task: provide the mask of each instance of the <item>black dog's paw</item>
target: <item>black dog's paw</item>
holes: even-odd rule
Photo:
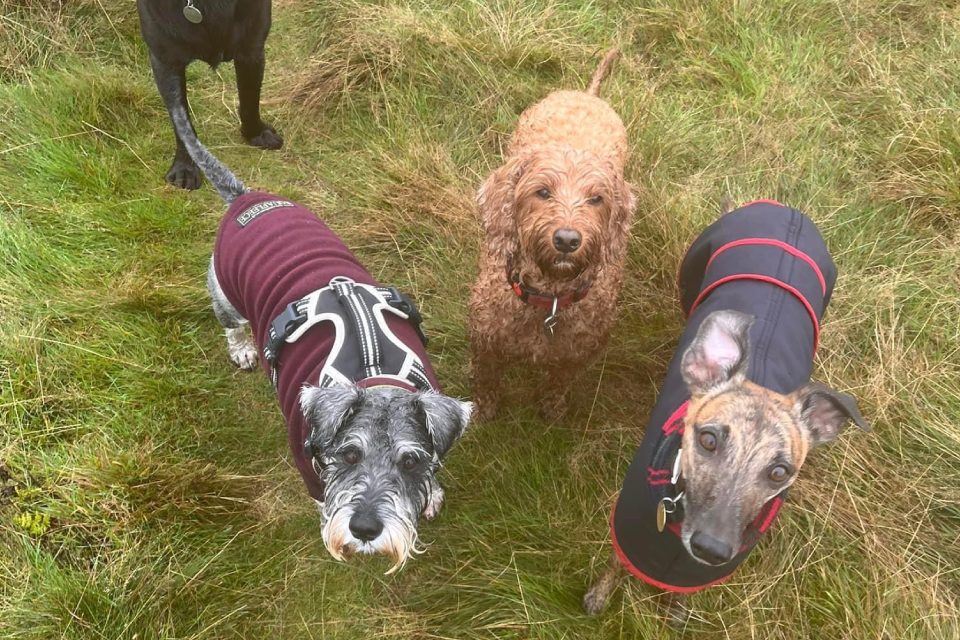
[[[273,127],[262,122],[260,130],[250,136],[247,132],[242,132],[245,138],[250,145],[263,149],[274,150],[280,149],[283,144],[283,140]]]
[[[200,186],[200,176],[198,167],[191,161],[187,161],[176,158],[165,176],[165,180],[172,185],[187,190],[197,190]]]

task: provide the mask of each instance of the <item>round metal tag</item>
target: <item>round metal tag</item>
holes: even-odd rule
[[[203,17],[201,11],[191,4],[189,4],[183,8],[183,14],[186,19],[190,22],[194,24],[198,24],[202,22]]]
[[[656,524],[658,532],[662,533],[665,529],[667,517],[667,513],[665,505],[663,501],[658,503],[656,511]]]

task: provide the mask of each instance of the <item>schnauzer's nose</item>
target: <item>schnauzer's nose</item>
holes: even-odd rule
[[[576,251],[580,246],[582,241],[582,237],[580,233],[572,229],[566,228],[561,228],[554,233],[553,240],[553,244],[555,249],[563,253],[571,253]]]
[[[693,534],[690,541],[690,546],[693,553],[697,558],[712,565],[717,565],[724,564],[733,558],[733,550],[729,545],[709,535],[698,531]]]
[[[383,530],[383,524],[372,512],[366,511],[355,513],[351,518],[349,524],[349,528],[354,537],[364,542],[368,542],[377,538]]]

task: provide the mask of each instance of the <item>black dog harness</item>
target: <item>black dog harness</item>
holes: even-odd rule
[[[268,340],[263,350],[264,356],[271,366],[271,379],[276,387],[278,376],[277,363],[284,344],[296,342],[307,330],[322,322],[330,322],[334,328],[335,336],[331,350],[319,375],[318,387],[363,382],[367,387],[374,383],[384,384],[387,380],[397,386],[405,386],[410,390],[434,390],[420,357],[393,333],[385,320],[384,313],[390,313],[412,323],[424,347],[428,343],[421,327],[422,318],[413,302],[395,288],[358,284],[349,278],[338,276],[328,285],[290,304],[271,323]]]
[[[831,295],[837,271],[815,224],[803,214],[773,201],[758,200],[720,218],[695,240],[682,262],[678,275],[680,302],[688,321],[648,424],[645,436],[628,470],[618,501],[611,516],[611,533],[615,552],[631,573],[657,588],[682,593],[700,590],[729,578],[772,524],[785,498],[785,491],[771,499],[743,534],[743,546],[729,563],[715,567],[702,564],[690,556],[680,540],[682,518],[682,480],[679,476],[679,455],[689,394],[680,372],[681,359],[706,316],[717,310],[736,310],[755,316],[750,332],[751,350],[748,379],[784,395],[808,383],[819,338],[819,324]]]

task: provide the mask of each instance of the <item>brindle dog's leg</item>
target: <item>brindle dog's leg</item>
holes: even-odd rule
[[[667,619],[668,624],[675,629],[683,629],[690,618],[690,610],[688,605],[689,595],[667,592],[661,592],[659,599],[659,603],[661,610]]]
[[[604,571],[590,588],[583,598],[583,609],[589,615],[597,615],[605,609],[612,594],[621,582],[624,574],[623,565],[612,552],[608,564]]]

